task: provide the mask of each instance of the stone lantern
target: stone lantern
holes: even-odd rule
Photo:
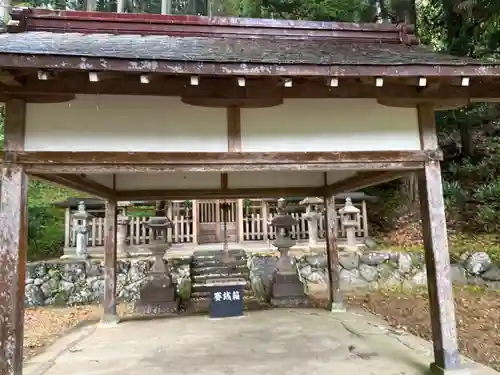
[[[127,215],[127,208],[130,204],[130,202],[119,202],[118,206],[121,208],[117,217],[117,256],[119,257],[126,258],[130,256],[128,249],[127,239],[128,231],[129,218]]]
[[[72,218],[73,220],[73,229],[76,234],[76,259],[88,259],[89,257],[87,246],[88,246],[88,233],[90,225],[90,221],[93,216],[86,211],[85,203],[81,201],[78,206],[77,212],[73,214]]]
[[[147,278],[149,280],[140,291],[140,297],[135,306],[135,311],[145,315],[177,313],[179,308],[179,300],[177,296],[177,285],[173,280],[169,270],[166,264],[163,260],[163,257],[171,246],[167,237],[167,230],[173,227],[171,220],[166,216],[164,202],[160,201],[157,205],[155,213],[144,226],[152,231],[152,237],[149,247],[155,258],[150,272]]]
[[[324,203],[322,198],[316,197],[307,197],[298,204],[306,207],[306,211],[303,217],[308,221],[309,249],[317,245],[318,237],[318,226],[319,220],[323,217],[318,206]]]
[[[352,204],[351,198],[347,197],[345,201],[345,205],[338,211],[344,228],[346,232],[347,241],[346,245],[347,250],[353,251],[357,251],[356,230],[358,226],[360,210]]]
[[[290,230],[298,222],[288,214],[286,210],[286,202],[284,198],[278,199],[278,215],[273,218],[270,224],[276,228],[277,238],[272,244],[277,247],[280,254],[274,274],[273,274],[271,298],[271,304],[277,306],[299,305],[307,299],[304,290],[304,286],[299,277],[298,272],[293,262],[288,253],[290,248],[297,242],[290,237]]]

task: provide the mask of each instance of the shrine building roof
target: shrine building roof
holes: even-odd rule
[[[413,76],[417,75],[438,76],[497,76],[500,72],[499,61],[486,61],[457,57],[432,51],[426,47],[418,45],[411,26],[402,24],[358,24],[331,22],[289,21],[216,17],[178,16],[23,9],[14,11],[7,33],[0,34],[0,68],[39,68],[119,71],[226,75],[231,74],[262,75],[345,76]]]

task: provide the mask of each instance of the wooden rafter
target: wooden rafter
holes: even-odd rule
[[[319,187],[288,188],[284,187],[282,188],[254,188],[232,189],[185,189],[163,190],[142,190],[118,191],[117,196],[120,201],[151,199],[157,200],[166,199],[224,199],[274,197],[278,198],[284,196],[319,196],[324,189]]]
[[[344,180],[329,185],[325,188],[325,192],[329,195],[334,195],[336,194],[354,191],[371,186],[376,185],[400,178],[409,173],[409,171],[370,171],[366,172],[360,172],[353,176]]]
[[[65,186],[78,191],[102,198],[107,199],[111,198],[115,196],[115,194],[113,190],[107,187],[80,175],[62,174],[31,174],[32,177],[49,182]]]

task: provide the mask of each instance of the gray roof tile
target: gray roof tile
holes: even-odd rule
[[[261,39],[157,36],[63,33],[37,32],[0,34],[0,53],[7,54],[80,56],[88,57],[182,61],[233,63],[292,64],[333,65],[410,65],[414,64],[437,65],[464,65],[469,64],[478,65],[486,62],[470,59],[457,57],[435,52],[421,46],[410,46],[399,44],[365,42],[351,43],[325,39],[319,40]]]

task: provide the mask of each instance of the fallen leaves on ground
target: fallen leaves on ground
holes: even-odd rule
[[[500,293],[492,291],[479,291],[468,288],[455,290],[456,319],[458,324],[460,349],[463,354],[476,361],[500,371]],[[348,296],[349,305],[363,308],[385,319],[393,327],[404,329],[415,335],[431,340],[431,330],[428,299],[426,294],[422,293],[373,292],[363,296]]]
[[[44,348],[72,328],[76,327],[82,322],[98,318],[100,311],[97,306],[89,305],[91,306],[85,306],[58,308],[45,307],[35,308],[29,308],[25,310],[24,335],[24,357],[29,358],[39,353]]]
[[[28,359],[41,352],[58,338],[69,332],[73,329],[87,323],[95,323],[99,321],[102,313],[102,306],[96,305],[84,305],[86,306],[63,307],[50,307],[28,308],[25,310],[24,333],[24,358]],[[118,311],[120,315],[124,315],[128,314],[130,307],[126,304],[118,305]]]

